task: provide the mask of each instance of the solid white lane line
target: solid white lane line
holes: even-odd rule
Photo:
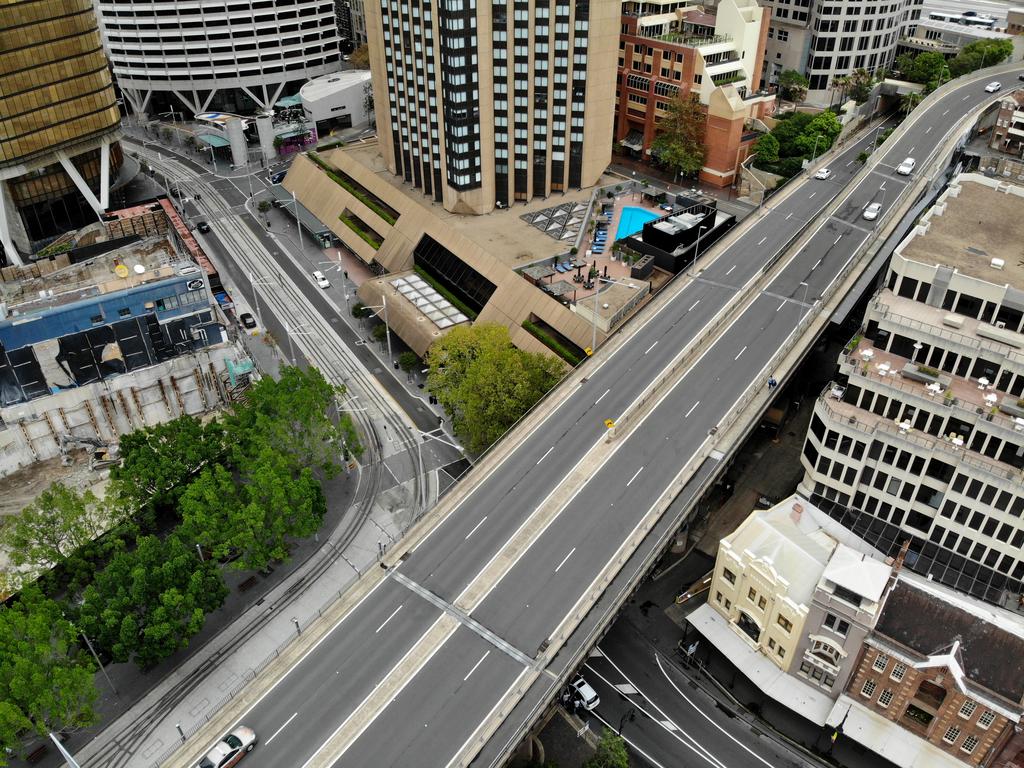
[[[785,220],[789,220],[793,215],[793,212],[789,213],[785,219]]]
[[[691,311],[699,304],[701,300],[699,299],[693,303],[689,308],[687,311]]]
[[[942,116],[944,116],[949,113],[949,108],[942,113]]]
[[[264,742],[264,746],[268,746],[274,739],[279,734],[293,721],[298,714],[296,711],[287,721]]]
[[[730,267],[725,274],[726,274],[727,277],[736,267],[736,265],[734,265]]]
[[[467,540],[476,532],[479,527],[483,525],[486,520],[489,517],[485,515],[474,527],[465,537],[465,540]]]
[[[699,404],[700,402],[698,399],[691,407],[686,413],[684,416],[684,418],[688,417],[695,409]]]
[[[554,446],[550,447],[536,463],[538,465],[547,458],[547,456],[553,451],[553,447]]]
[[[660,655],[655,654],[655,659],[663,675],[669,683],[689,705],[717,729],[740,747],[758,761],[769,768],[772,768],[772,764],[762,758],[727,731],[720,726],[705,713],[702,708],[689,699],[686,695],[665,672],[660,659]]]
[[[644,467],[642,466],[641,466],[626,484],[627,487],[631,485],[631,484],[639,475],[642,471]]]
[[[595,405],[596,405],[610,392],[610,388],[606,389],[604,393],[595,401]]]
[[[811,271],[813,271],[820,265],[821,261],[821,259],[817,260],[813,266],[812,265]]]
[[[657,761],[626,736],[619,736],[629,746],[631,750],[641,756],[654,768],[666,768],[662,764]],[[589,714],[591,714],[610,730],[614,730],[615,726],[606,720],[598,713],[595,711]]]
[[[464,678],[464,683],[483,662],[487,658],[491,651],[487,650],[483,655],[470,670]]]
[[[658,341],[655,341],[650,347],[646,349],[644,353],[645,355],[648,353],[657,345]]]
[[[925,133],[926,135],[931,132],[932,128],[932,126],[929,126],[925,131]]]
[[[576,550],[576,547],[573,547],[569,552],[563,559],[555,569],[556,574],[560,569],[566,562]]]
[[[744,353],[747,348],[746,344],[734,358],[734,360],[738,360],[738,358]]]
[[[380,632],[402,608],[404,603],[397,607],[393,613],[379,626],[375,632],[375,634]]]
[[[816,192],[814,192],[810,194],[808,198],[809,199],[813,198],[816,194]]]
[[[909,153],[913,153],[915,148],[916,148],[916,145],[910,148]]]
[[[766,241],[767,237],[766,236],[762,238],[757,244],[759,246],[761,245]]]
[[[848,167],[855,162],[856,162],[856,159],[853,159],[845,164],[845,167]]]
[[[844,235],[839,235],[835,240],[833,244],[834,245],[838,244],[842,238],[843,236]]]
[[[786,300],[783,300],[778,307],[777,306],[776,312],[780,311],[786,304]]]
[[[966,94],[962,100],[965,101],[969,99],[970,97],[969,93],[967,96]],[[945,114],[944,112],[943,114]],[[947,111],[948,113],[948,110]]]

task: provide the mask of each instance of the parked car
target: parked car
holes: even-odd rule
[[[205,222],[198,222],[197,228],[200,233],[209,233],[210,229],[209,225]]]
[[[283,181],[287,174],[288,170],[283,170],[275,173],[270,176],[270,180],[272,184],[279,184]]]
[[[582,675],[578,675],[570,682],[569,687],[572,689],[575,700],[580,702],[583,708],[589,711],[594,709],[601,703],[597,693],[590,684],[586,682]]]
[[[323,272],[319,270],[315,270],[312,274],[314,280],[318,286],[325,289],[330,287],[331,285],[330,281],[326,277]]]
[[[239,321],[242,326],[247,329],[250,330],[257,328],[257,322],[251,313],[246,312],[239,315]]]
[[[916,166],[916,162],[914,158],[908,157],[896,168],[896,172],[901,175],[907,176],[911,174]]]
[[[993,81],[986,85],[985,92],[992,93],[999,91],[1001,88],[1001,83],[997,81]]]
[[[875,220],[878,218],[881,208],[881,203],[873,202],[866,206],[863,211],[863,219],[871,221]]]
[[[235,765],[249,752],[253,749],[257,741],[255,732],[250,728],[243,726],[238,726],[215,744],[199,762],[198,768],[230,768]]]
[[[828,179],[832,175],[832,171],[826,167],[827,168],[822,168],[817,171],[814,176],[815,179],[824,180]]]

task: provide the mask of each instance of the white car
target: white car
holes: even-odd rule
[[[580,702],[583,708],[588,711],[592,711],[600,704],[600,700],[595,690],[585,680],[581,675],[577,675],[569,684],[575,699]]]
[[[985,92],[990,93],[998,92],[1001,88],[1001,83],[997,81],[993,81],[986,85]]]
[[[828,167],[824,168],[821,168],[814,176],[815,179],[824,180],[828,179],[832,175],[832,171]]]
[[[250,728],[243,726],[238,726],[214,745],[198,763],[198,768],[229,768],[236,765],[246,753],[252,751],[257,741],[255,732]]]
[[[314,280],[318,286],[324,289],[329,288],[331,284],[322,271],[316,270],[312,274]]]
[[[908,156],[896,169],[897,174],[907,176],[911,174],[916,166],[916,162],[914,158]]]
[[[873,202],[866,206],[863,211],[863,218],[866,220],[873,221],[877,219],[881,210],[881,204],[877,202]]]

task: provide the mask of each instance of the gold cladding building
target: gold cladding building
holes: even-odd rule
[[[33,252],[57,236],[95,220],[109,205],[110,169],[119,170],[122,157],[117,143],[120,115],[91,0],[0,0],[0,248],[8,263],[21,264],[21,254]]]

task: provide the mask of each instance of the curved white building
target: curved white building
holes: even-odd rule
[[[333,0],[176,0],[96,0],[106,47],[118,86],[136,113],[156,114],[173,110],[193,114],[211,109],[244,114],[271,107],[279,98],[297,90],[299,85],[314,77],[338,70],[340,63],[339,41]]]

